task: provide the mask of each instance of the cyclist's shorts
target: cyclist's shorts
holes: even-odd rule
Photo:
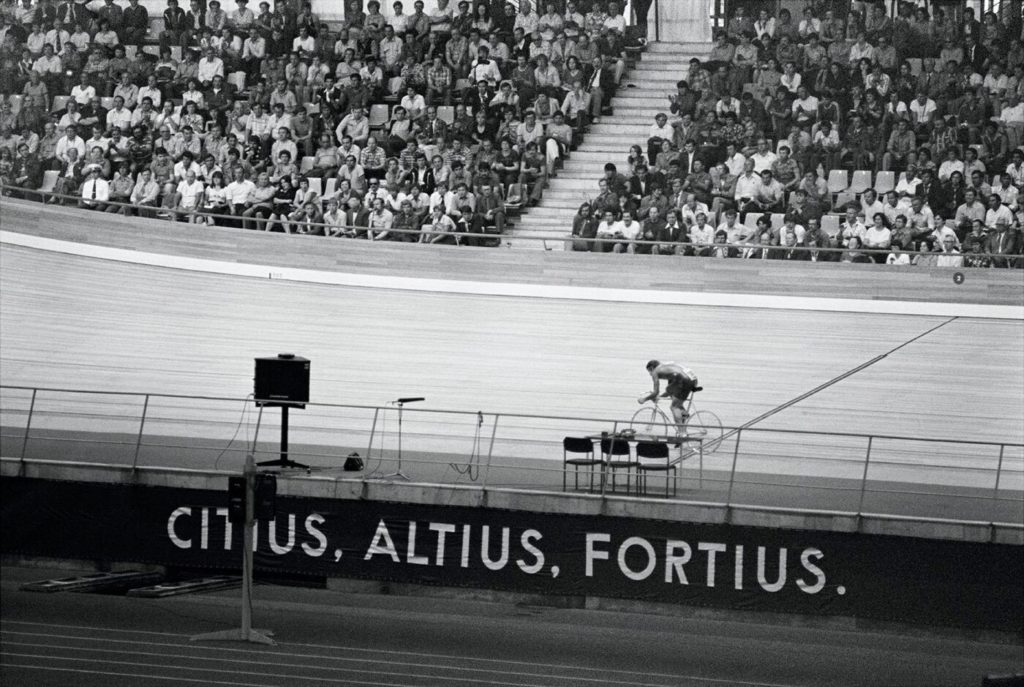
[[[682,374],[675,374],[667,379],[667,385],[666,390],[669,395],[680,400],[685,400],[689,395],[698,385],[697,380]]]

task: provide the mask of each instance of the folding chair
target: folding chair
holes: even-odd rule
[[[630,446],[628,440],[617,438],[606,438],[601,440],[602,462],[610,472],[612,480],[612,491],[616,489],[616,475],[618,470],[626,470],[626,487],[627,495],[630,491],[630,476],[632,471],[638,464],[636,460],[632,458]]]
[[[315,159],[313,156],[306,156],[302,157],[299,170],[301,174],[305,175],[312,171],[314,167]]]
[[[872,174],[870,170],[855,170],[853,173],[852,182],[846,192],[859,195],[872,187]]]
[[[455,112],[454,106],[447,105],[437,106],[437,115],[440,120],[450,125],[454,122]]]
[[[328,198],[332,196],[336,193],[337,177],[332,177],[326,181],[323,197]]]
[[[840,169],[834,169],[830,171],[827,182],[827,189],[830,194],[834,196],[839,193],[844,191],[849,187],[847,174],[846,170]]]
[[[589,439],[576,437],[564,437],[563,442],[563,491],[567,491],[567,467],[571,465],[574,469],[574,489],[579,490],[578,475],[580,466],[589,468],[590,480],[589,490],[593,492],[594,486],[595,467],[602,464],[602,460],[595,458],[593,442]],[[570,457],[570,455],[577,456],[583,457]]]
[[[840,227],[840,216],[831,214],[826,214],[821,217],[821,228],[824,233],[830,236],[834,236],[838,235]]]
[[[20,111],[22,104],[23,100],[23,96],[18,94],[13,94],[7,97],[7,101],[10,105],[12,114],[17,115]]]
[[[232,72],[228,75],[227,82],[235,86],[238,92],[244,91],[246,86],[246,72],[242,71],[235,71],[237,72]]]
[[[771,224],[773,232],[777,232],[785,223],[785,213],[771,213]]]
[[[635,448],[638,462],[637,472],[638,478],[638,493],[646,494],[648,472],[665,472],[666,496],[670,494],[669,487],[669,473],[672,472],[672,484],[671,495],[676,495],[678,483],[677,465],[671,461],[669,447],[666,443],[658,442],[640,441]],[[645,459],[658,462],[645,462],[640,459]]]
[[[101,97],[101,106],[108,110],[112,109],[114,106],[114,98],[109,96],[105,97]]]
[[[874,183],[874,187],[876,191],[880,196],[895,188],[895,173],[891,171],[879,171],[876,175]]]

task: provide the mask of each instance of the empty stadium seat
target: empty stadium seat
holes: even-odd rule
[[[881,171],[876,174],[874,184],[874,188],[878,194],[882,195],[895,188],[895,174],[891,171]]]
[[[923,64],[923,60],[920,58],[909,58],[906,60],[910,66],[911,74],[916,77],[922,73]]]
[[[834,169],[830,171],[827,182],[828,193],[834,195],[844,191],[848,188],[849,184],[846,170],[842,169]]]
[[[302,174],[307,174],[314,168],[315,158],[311,156],[304,156],[301,160],[299,172]]]
[[[840,217],[836,215],[827,214],[822,216],[820,225],[822,230],[829,236],[834,236],[839,233],[840,221]]]
[[[856,202],[857,198],[854,194],[843,192],[836,194],[835,201],[833,207],[838,211],[843,211],[846,205],[850,203]]]
[[[387,80],[387,95],[394,100],[398,100],[400,96],[399,90],[400,91],[403,81],[402,77],[395,76]]]
[[[112,109],[114,106],[114,97],[101,97],[101,103],[102,107],[108,110]]]
[[[23,96],[16,94],[8,95],[6,100],[10,105],[12,114],[18,114],[22,106]]]
[[[785,213],[771,213],[771,224],[773,231],[776,231],[784,225],[785,221]]]
[[[48,193],[53,191],[56,185],[56,183],[59,177],[59,171],[55,170],[48,170],[43,173],[42,183],[39,189],[38,189],[40,193]]]
[[[175,45],[170,46],[171,56],[175,61],[180,61],[182,57],[182,47]]]
[[[66,109],[66,104],[70,99],[70,95],[54,95],[52,103],[52,111],[57,112]]]
[[[385,104],[373,104],[370,108],[368,119],[369,119],[369,126],[371,129],[383,127],[389,120],[389,107]]]
[[[437,106],[437,115],[439,119],[450,125],[454,122],[454,116],[455,110],[453,106],[447,105]]]
[[[334,195],[336,191],[337,179],[336,177],[332,177],[326,180],[326,184],[324,190],[324,197],[330,197]]]
[[[860,194],[867,190],[872,188],[872,174],[870,170],[857,170],[853,172],[852,182],[846,192],[854,194]]]
[[[227,82],[235,86],[238,91],[244,91],[246,86],[246,72],[242,71],[231,72],[228,76]]]
[[[318,177],[310,177],[308,179],[310,190],[314,192],[318,197],[323,195],[322,179]]]

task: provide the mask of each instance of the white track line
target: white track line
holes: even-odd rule
[[[260,684],[249,682],[238,682],[218,681],[200,678],[185,678],[146,674],[63,668],[48,666],[11,663],[3,663],[4,668],[20,668],[32,670],[39,670],[63,672],[67,672],[84,675],[99,675],[117,677],[144,678],[148,680],[157,680],[192,683],[206,685],[222,685],[242,687],[279,687],[279,685],[267,684]],[[355,684],[377,685],[381,683],[373,683],[351,682]]]
[[[607,680],[567,675],[562,676],[540,673],[465,667],[442,664],[401,662],[388,659],[359,659],[338,657],[319,654],[301,654],[271,650],[249,651],[219,647],[145,642],[133,642],[122,640],[100,640],[108,643],[131,644],[142,644],[148,647],[192,648],[205,649],[221,652],[237,652],[247,654],[246,658],[228,658],[222,655],[209,656],[164,652],[152,652],[130,649],[103,649],[90,647],[4,640],[3,647],[18,646],[36,649],[61,649],[82,652],[188,659],[199,661],[213,661],[219,664],[240,663],[238,664],[356,673],[372,673],[412,678],[428,678],[440,676],[338,667],[314,667],[308,663],[291,663],[263,660],[269,657],[305,658],[326,661],[367,664],[379,663],[388,666],[418,669],[482,673],[491,673],[508,677],[565,680],[601,684],[622,685],[622,680]],[[449,682],[461,682],[495,684],[517,686],[523,683],[490,682],[478,679],[447,676],[443,678]],[[663,683],[630,682],[635,687],[668,687]],[[86,640],[90,638],[62,635],[38,635],[33,636]]]
[[[634,671],[535,662],[428,653],[321,644],[287,642],[277,646],[300,647],[330,650],[342,652],[357,652],[381,654],[388,657],[397,656],[465,661],[492,664],[498,664],[578,671],[628,675],[634,680],[639,674],[648,679],[657,679],[661,678],[702,680],[708,683],[735,685],[741,685],[745,687],[792,687],[791,685],[780,683],[756,682],[674,674],[652,673],[638,673]],[[0,625],[25,625],[39,627],[119,633],[135,635],[148,635],[188,639],[190,635],[162,632],[97,627],[4,620],[0,620]],[[76,639],[99,641],[114,641],[141,644],[146,645],[147,641],[113,640],[102,638],[72,636]],[[198,645],[191,645],[199,648],[231,652],[254,653],[244,649],[209,647]],[[260,649],[260,652],[274,653],[273,650]],[[13,635],[14,631],[2,630]],[[61,636],[42,634],[40,636]]]
[[[424,292],[614,302],[840,312],[1024,320],[1024,307],[1020,306],[809,297],[588,287],[560,285],[526,284],[405,277],[390,275],[351,274],[266,265],[248,264],[130,250],[64,241],[0,230],[0,243],[77,256],[189,271],[330,285]]]

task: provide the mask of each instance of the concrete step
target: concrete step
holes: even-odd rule
[[[662,70],[645,70],[632,72],[628,77],[624,77],[622,81],[628,84],[630,83],[635,84],[639,87],[648,87],[663,83],[674,83],[680,79],[685,78],[686,68],[685,67],[675,70],[664,69]]]
[[[663,87],[642,89],[638,88],[619,88],[615,95],[613,102],[618,100],[639,101],[656,101],[668,104],[668,96],[676,91],[674,82]]]
[[[647,46],[646,50],[643,54],[643,60],[651,55],[660,54],[674,54],[691,52],[702,53],[709,53],[712,47],[711,43],[699,42],[677,41],[650,41]]]

